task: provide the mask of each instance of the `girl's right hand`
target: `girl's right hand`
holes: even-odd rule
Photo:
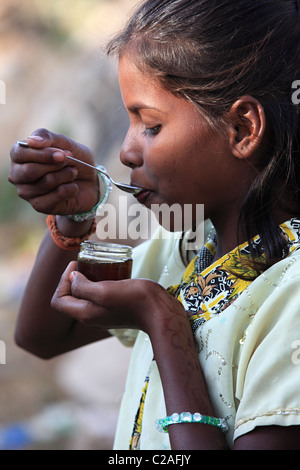
[[[29,202],[36,211],[47,214],[68,215],[89,211],[100,200],[99,189],[99,182],[97,172],[66,158],[68,154],[93,165],[94,157],[91,151],[86,147],[75,142],[63,135],[53,133],[45,129],[38,129],[27,140],[30,147],[23,147],[15,143],[11,149],[11,165],[8,180],[16,186],[19,197]]]

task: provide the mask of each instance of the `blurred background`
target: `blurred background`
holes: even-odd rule
[[[34,357],[15,346],[13,337],[18,308],[41,239],[45,231],[45,216],[35,213],[29,205],[18,198],[14,187],[7,182],[10,148],[15,141],[24,139],[40,126],[63,133],[93,149],[98,163],[103,163],[116,180],[127,180],[126,172],[119,162],[119,151],[128,124],[119,93],[116,61],[107,59],[103,50],[106,42],[126,21],[137,0],[0,0],[0,78],[2,86],[0,100],[0,299],[0,449],[77,449],[111,449],[131,351],[113,338],[45,362]],[[113,198],[119,195],[114,191]]]

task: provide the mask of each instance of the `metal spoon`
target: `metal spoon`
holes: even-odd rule
[[[97,167],[91,165],[87,163],[70,156],[66,155],[68,159],[75,161],[89,167],[106,176],[111,182],[114,185],[120,189],[126,192],[131,194],[136,195],[143,191],[143,189],[141,188],[122,183],[116,182],[104,171],[103,171]],[[21,141],[17,141],[17,144],[24,147],[29,147],[29,143]]]

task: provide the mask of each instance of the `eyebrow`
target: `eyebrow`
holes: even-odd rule
[[[128,112],[129,111],[134,114],[138,114],[140,110],[153,110],[158,112],[162,114],[166,114],[163,111],[155,107],[151,106],[141,103],[136,103],[128,108]]]

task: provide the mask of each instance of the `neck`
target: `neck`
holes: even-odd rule
[[[212,218],[212,222],[216,230],[217,240],[217,247],[216,254],[214,260],[215,261],[220,258],[224,256],[224,255],[232,250],[237,246],[244,241],[246,241],[247,237],[240,233],[240,230],[238,230],[238,220],[232,220],[228,223],[224,221],[223,223],[219,220],[217,221]]]
[[[217,241],[217,249],[215,257],[215,261],[220,258],[240,244],[247,240],[247,236],[241,228],[239,223],[240,205],[240,201],[236,200],[232,200],[220,210],[217,207],[217,211],[205,210],[205,217],[210,219],[216,231]]]
[[[219,259],[239,245],[247,241],[247,235],[245,229],[239,225],[239,217],[237,211],[230,216],[222,217],[211,218],[213,224],[215,228],[217,237],[217,248],[214,260],[215,261]],[[279,208],[275,213],[275,219],[278,226],[293,217],[299,216],[299,214],[295,212],[291,213],[290,211]],[[253,227],[252,231],[250,226],[250,234],[254,237],[257,233],[257,229]]]

